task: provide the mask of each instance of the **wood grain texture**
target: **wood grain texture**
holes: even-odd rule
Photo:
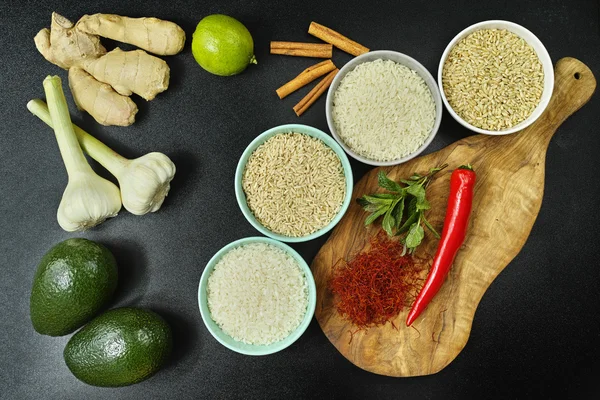
[[[391,376],[416,376],[436,373],[449,364],[466,345],[476,309],[483,295],[494,279],[518,253],[526,242],[542,204],[544,185],[546,151],[551,138],[562,122],[586,103],[594,93],[596,81],[588,66],[573,58],[563,58],[555,65],[555,84],[553,96],[546,110],[536,122],[521,132],[503,136],[476,135],[461,140],[437,152],[417,158],[399,166],[373,169],[355,185],[353,198],[378,190],[377,174],[382,168],[394,180],[407,177],[414,172],[425,173],[433,166],[448,163],[449,167],[437,175],[427,190],[432,207],[426,218],[441,232],[445,212],[451,170],[469,162],[477,173],[473,207],[467,238],[442,289],[413,325],[415,329],[406,327],[407,309],[394,320],[397,331],[390,324],[356,333],[350,337],[353,326],[339,315],[334,306],[334,298],[328,286],[334,264],[341,259],[349,260],[367,245],[371,237],[379,231],[380,223],[364,228],[365,213],[354,201],[315,258],[311,266],[317,286],[317,306],[315,315],[326,336],[345,357],[360,368],[379,374]],[[436,250],[437,240],[428,234],[416,255],[431,261]]]

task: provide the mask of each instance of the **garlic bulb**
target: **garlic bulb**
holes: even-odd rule
[[[170,182],[173,178],[176,170],[172,161],[164,154],[157,152],[152,152],[133,160],[129,160],[127,167],[120,171],[117,176],[122,190],[122,201],[125,208],[132,214],[141,215],[159,210],[170,189]]]
[[[116,216],[121,207],[121,200],[119,190],[113,183],[102,178],[95,174],[93,175],[80,173],[73,177],[69,176],[69,183],[65,190],[57,212],[57,219],[60,226],[66,231],[81,231],[99,224],[108,218]]]
[[[61,79],[57,76],[48,76],[43,83],[44,88],[49,106],[47,110],[47,120],[54,129],[56,138],[68,175],[68,183],[58,208],[57,219],[60,226],[67,231],[79,231],[95,226],[110,217],[116,216],[121,208],[121,198],[119,190],[113,183],[97,175],[87,163],[76,137],[70,118],[62,87]]]
[[[123,157],[83,130],[75,125],[72,125],[80,145],[89,155],[101,164],[115,176],[119,182],[123,206],[132,214],[141,215],[159,210],[170,189],[170,182],[174,177],[176,170],[174,163],[164,154],[156,152],[149,153],[136,159],[130,160]],[[37,99],[29,102],[27,106],[29,110],[47,124],[52,126],[52,122],[46,106],[41,100]]]

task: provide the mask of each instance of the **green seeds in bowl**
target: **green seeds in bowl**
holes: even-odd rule
[[[468,123],[478,128],[494,131],[501,131],[514,127],[528,118],[534,111],[540,102],[544,88],[544,71],[541,61],[533,47],[518,35],[505,29],[480,29],[468,35],[454,45],[444,63],[442,74],[442,86],[448,102],[457,115]]]

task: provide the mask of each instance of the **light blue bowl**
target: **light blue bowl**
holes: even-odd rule
[[[261,237],[248,237],[232,242],[221,249],[210,259],[203,272],[199,284],[198,297],[200,312],[205,325],[214,338],[224,346],[234,351],[242,354],[255,356],[271,354],[277,352],[286,348],[296,341],[306,330],[312,319],[316,306],[316,287],[314,279],[310,269],[308,265],[302,257],[293,249],[287,245],[278,241],[269,238]],[[285,251],[297,261],[307,280],[308,288],[308,301],[307,310],[303,320],[300,324],[289,336],[282,340],[268,345],[252,345],[243,343],[234,339],[222,331],[220,327],[213,321],[208,308],[206,291],[208,279],[218,261],[228,252],[234,248],[251,243],[265,243],[273,245]]]
[[[319,129],[305,125],[297,124],[288,124],[272,128],[264,132],[254,139],[248,146],[243,153],[238,163],[235,175],[235,190],[236,198],[242,212],[247,220],[260,232],[265,235],[277,240],[287,242],[302,242],[311,240],[321,236],[329,231],[338,223],[345,213],[349,206],[351,201],[353,188],[353,179],[352,170],[348,159],[342,147],[331,137]],[[321,140],[335,152],[339,158],[342,164],[345,176],[346,186],[346,193],[344,201],[339,212],[328,225],[309,235],[300,237],[292,237],[279,234],[271,231],[265,227],[257,220],[247,204],[246,197],[242,185],[242,179],[246,164],[249,158],[256,149],[259,146],[272,137],[278,134],[292,132],[303,133]]]

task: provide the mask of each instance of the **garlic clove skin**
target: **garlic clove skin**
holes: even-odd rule
[[[123,205],[130,213],[137,215],[142,215],[159,210],[170,189],[170,182],[174,177],[176,170],[174,163],[164,154],[157,152],[152,152],[133,160],[129,161],[128,165],[118,176],[120,186]]]
[[[69,182],[64,192],[58,209],[57,216],[58,224],[67,232],[82,231],[100,224],[108,218],[116,216],[121,208],[121,197],[119,189],[115,184],[95,174],[85,173],[79,173],[69,178]]]

